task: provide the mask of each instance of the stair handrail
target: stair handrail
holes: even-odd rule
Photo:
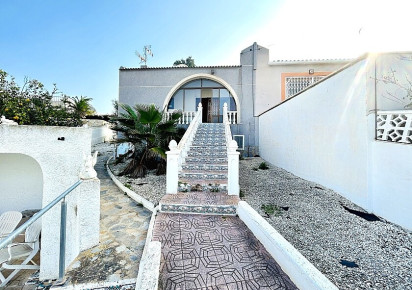
[[[227,150],[228,168],[228,195],[239,195],[240,190],[239,183],[239,157],[240,153],[237,151],[238,145],[236,141],[232,139],[232,136],[230,127],[230,123],[228,117],[228,112],[227,103],[224,103],[223,108],[223,122],[225,129],[226,146]]]
[[[178,187],[178,174],[181,169],[194,138],[198,127],[202,122],[202,113],[203,109],[201,103],[199,103],[195,117],[194,117],[184,135],[178,145],[175,140],[170,140],[169,147],[170,151],[166,152],[167,156],[166,179],[166,194],[176,194]]]
[[[66,196],[69,194],[84,181],[80,179],[43,208],[35,214],[28,220],[22,225],[16,229],[5,238],[0,241],[0,249],[4,248],[9,244],[20,234],[57,204],[61,201],[61,210],[60,233],[60,245],[59,268],[59,281],[63,281],[64,275],[65,265],[66,243],[66,231],[67,213],[67,209]],[[2,283],[0,287],[4,286]]]

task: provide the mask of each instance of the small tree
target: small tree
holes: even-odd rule
[[[165,153],[168,149],[169,142],[173,139],[179,139],[180,133],[177,127],[178,121],[182,114],[178,112],[172,113],[168,121],[165,120],[163,112],[153,105],[136,105],[132,108],[131,106],[124,104],[119,105],[125,111],[111,121],[115,122],[114,130],[123,133],[124,137],[116,141],[119,142],[132,142],[134,145],[134,150],[131,161],[119,175],[128,175],[133,178],[145,177],[148,169],[157,169],[157,174],[165,174],[166,155]]]
[[[91,98],[80,96],[80,98],[76,96],[74,97],[65,99],[64,102],[71,111],[76,114],[82,118],[83,118],[87,115],[91,115],[95,113],[95,109],[94,108],[90,103],[93,99]]]
[[[185,59],[187,60],[182,59],[180,60],[176,60],[173,65],[176,66],[182,64],[187,65],[189,67],[194,67],[196,66],[194,60],[191,56],[190,56]]]

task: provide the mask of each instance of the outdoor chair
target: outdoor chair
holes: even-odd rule
[[[7,211],[0,215],[0,241],[9,235],[17,226],[21,220],[22,219],[22,215],[20,212],[16,211]]]
[[[1,281],[0,288],[5,286],[20,270],[25,269],[29,269],[36,270],[41,267],[32,260],[39,250],[39,238],[41,230],[41,218],[28,227],[24,235],[25,237],[25,242],[17,243],[12,243],[1,249],[0,250],[0,283]],[[4,274],[4,270],[15,270],[5,278]],[[28,264],[30,262],[33,264]]]

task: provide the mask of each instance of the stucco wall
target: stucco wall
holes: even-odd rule
[[[316,182],[332,189],[369,211],[409,229],[412,229],[412,215],[410,209],[412,199],[410,188],[412,188],[412,162],[407,162],[412,154],[412,145],[375,141],[375,115],[373,111],[375,99],[375,63],[379,63],[379,57],[376,61],[372,56],[362,60],[275,108],[260,116],[259,122],[260,134],[260,152],[262,157],[275,165],[283,168],[303,178]]]
[[[32,158],[26,155],[20,154],[4,154],[0,153],[0,195],[1,199],[0,208],[0,214],[6,211],[12,210],[21,211],[33,209],[39,209],[42,207],[43,181],[42,171],[38,163]]]
[[[367,124],[365,94],[366,84],[364,69],[367,61],[361,61],[349,68],[268,112],[260,116],[260,152],[262,157],[270,162],[306,179],[320,183],[339,192],[346,197],[363,206],[367,206]]]
[[[408,229],[412,230],[412,213],[411,209],[412,205],[412,145],[407,144],[393,143],[378,141],[372,141],[373,151],[373,168],[372,172],[373,180],[373,190],[371,194],[371,204],[372,208],[375,213]]]
[[[41,169],[43,189],[42,208],[48,204],[72,185],[79,180],[79,174],[84,163],[83,156],[90,154],[91,142],[91,130],[86,128],[51,127],[43,126],[14,126],[0,125],[0,153],[7,155],[23,154],[35,160]],[[78,252],[99,242],[99,214],[100,210],[99,191],[99,179],[87,180],[82,184],[67,197],[67,218],[68,222],[67,229],[66,266],[80,253]],[[44,215],[42,219],[41,260],[40,279],[58,278],[60,216],[60,206],[57,205]],[[15,171],[15,179],[20,179],[24,183],[19,171]],[[57,140],[63,136],[65,140]],[[88,237],[85,241],[82,237]]]

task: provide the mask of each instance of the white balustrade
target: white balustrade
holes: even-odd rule
[[[195,117],[196,116],[196,112],[194,111],[184,111],[186,112],[182,112],[182,114],[181,118],[179,118],[178,124],[190,124]],[[171,116],[174,113],[170,112],[166,112],[165,116],[165,120],[167,121],[170,120]]]
[[[227,150],[228,166],[228,195],[239,195],[240,188],[239,187],[239,157],[240,153],[237,151],[238,145],[236,141],[232,139],[232,136],[230,126],[231,122],[229,118],[229,113],[227,109],[227,103],[224,103],[223,110],[223,121],[225,128],[226,146]],[[234,116],[236,115],[231,115]]]
[[[202,122],[202,106],[199,102],[198,111],[196,112],[185,112],[188,113],[194,113],[192,114],[186,114],[186,116],[192,116],[188,124],[190,124],[184,135],[178,145],[175,140],[170,141],[169,146],[170,151],[166,152],[167,156],[166,183],[166,194],[176,194],[178,189],[178,175],[182,165],[184,162],[193,140],[196,133],[198,127]],[[182,115],[182,122],[185,122],[185,120]]]
[[[239,123],[237,121],[237,111],[227,111],[228,119],[229,124],[235,124]]]
[[[377,134],[377,139],[387,141],[402,143],[412,144],[412,110],[405,110],[401,111],[378,111],[377,114],[376,126]]]

